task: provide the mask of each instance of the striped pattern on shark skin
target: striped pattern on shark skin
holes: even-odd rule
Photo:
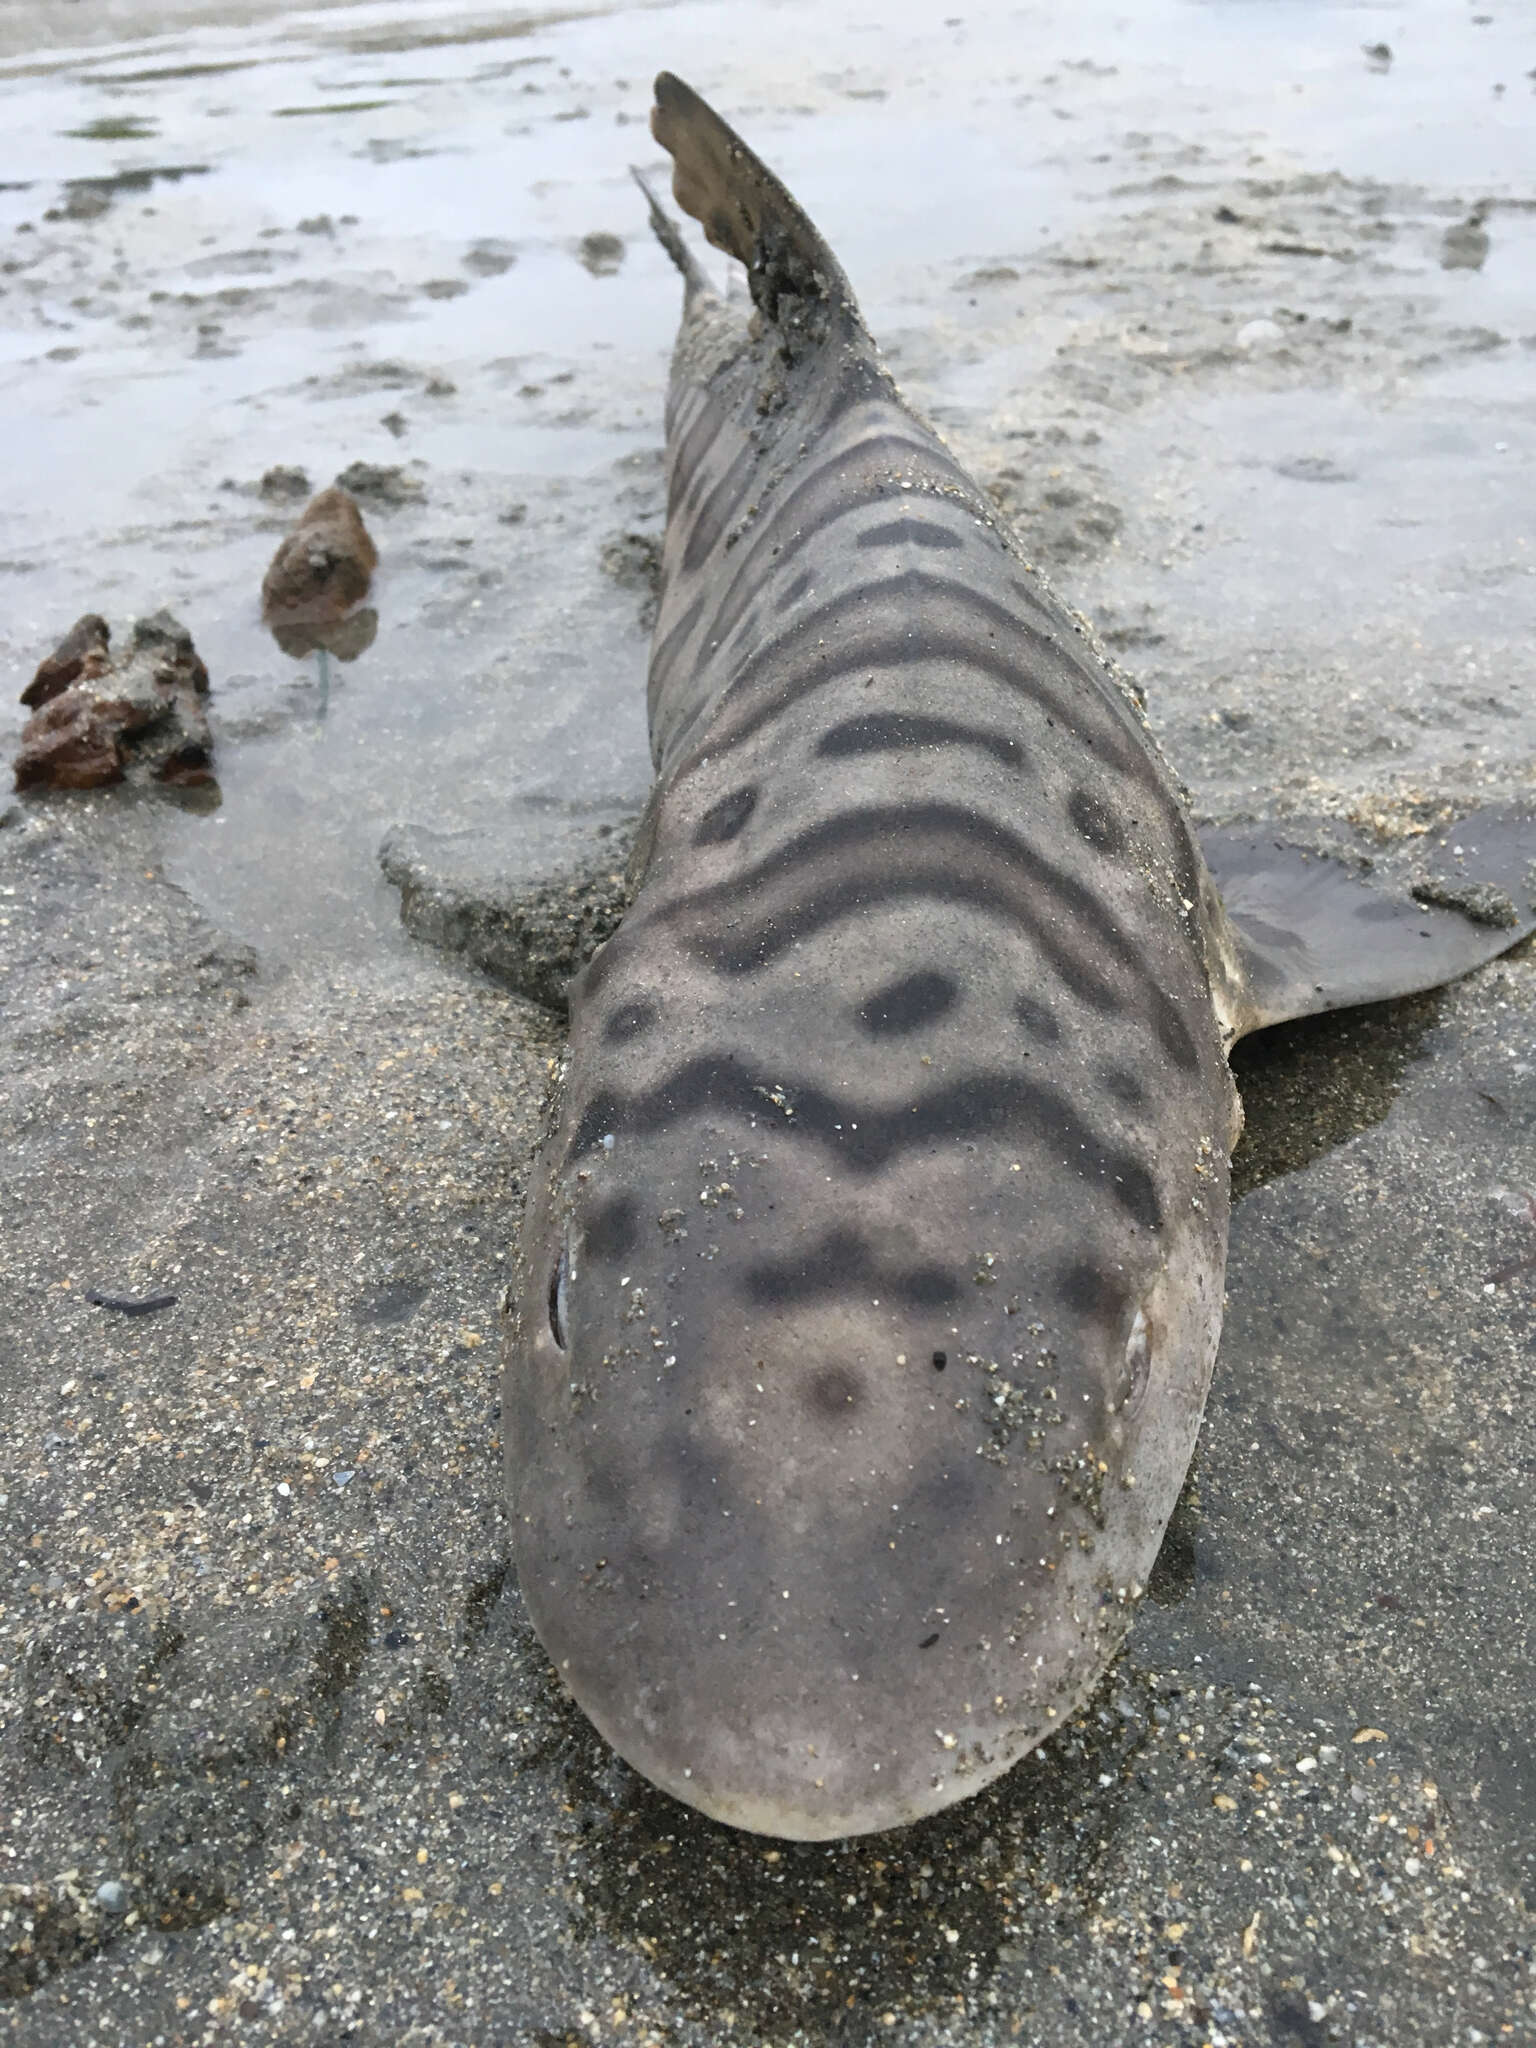
[[[522,1585],[546,1646],[596,1724],[650,1778],[719,1817],[776,1834],[838,1835],[907,1821],[978,1788],[1060,1723],[1095,1680],[1122,1632],[1188,1463],[1219,1327],[1233,1095],[1207,976],[1208,881],[1187,815],[1133,704],[930,429],[901,401],[797,209],[787,232],[799,293],[756,248],[757,333],[736,324],[692,275],[669,412],[669,517],[649,694],[656,785],[643,837],[645,867],[627,920],[573,987],[565,1087],[530,1209],[523,1339],[507,1391]],[[682,161],[707,109],[664,79],[658,132]]]

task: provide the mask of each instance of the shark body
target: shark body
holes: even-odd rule
[[[756,312],[749,322],[716,299],[666,216],[652,216],[687,285],[667,413],[669,510],[648,700],[656,775],[627,919],[572,986],[570,1049],[528,1203],[504,1400],[519,1576],[534,1622],[562,1677],[606,1738],[652,1781],[718,1819],[772,1835],[824,1839],[907,1823],[978,1790],[1071,1717],[1122,1641],[1192,1457],[1221,1327],[1230,1151],[1241,1122],[1226,1051],[1259,1023],[1443,980],[1520,937],[1412,904],[1387,911],[1351,877],[1306,875],[1253,834],[1212,842],[1233,879],[1228,902],[1132,694],[1024,561],[988,499],[893,387],[833,255],[782,186],[690,89],[663,73],[652,127],[675,159],[675,196],[748,271]]]

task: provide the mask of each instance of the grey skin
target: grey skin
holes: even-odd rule
[[[1193,1453],[1221,1328],[1230,1150],[1241,1116],[1225,1053],[1240,1032],[1288,1015],[1435,982],[1499,951],[1527,930],[1386,897],[1255,832],[1211,842],[1236,883],[1231,915],[1134,699],[1026,564],[986,498],[893,388],[835,260],[781,185],[688,87],[663,74],[652,128],[674,158],[677,201],[748,268],[756,316],[726,310],[655,203],[652,219],[687,284],[667,413],[670,502],[648,704],[656,771],[627,919],[570,989],[570,1045],[528,1200],[503,1398],[519,1575],[530,1614],[562,1678],[606,1739],[648,1779],[717,1819],[774,1836],[823,1839],[903,1825],[977,1791],[1071,1717],[1123,1639]],[[1502,821],[1496,872],[1521,875],[1536,838],[1524,819]]]

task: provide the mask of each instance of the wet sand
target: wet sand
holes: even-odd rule
[[[1241,5],[931,10],[679,7],[224,9],[16,7],[0,26],[0,377],[0,739],[12,750],[32,669],[79,613],[177,612],[209,667],[222,804],[197,812],[130,792],[14,803],[0,826],[0,1103],[8,1229],[0,1675],[0,2024],[19,2040],[474,2042],[1478,2043],[1531,2033],[1536,1741],[1532,1526],[1536,988],[1530,947],[1446,993],[1270,1035],[1247,1048],[1226,1330],[1200,1456],[1128,1646],[1080,1722],[972,1804],[898,1837],[809,1849],[736,1837],[673,1805],[608,1756],[547,1670],[509,1577],[496,1436],[498,1297],[557,1019],[404,931],[377,853],[388,832],[473,906],[632,811],[644,795],[645,546],[661,527],[660,406],[678,293],[635,202],[649,73],[665,61],[735,116],[829,233],[897,373],[1131,672],[1203,818],[1329,811],[1401,823],[1419,805],[1528,791],[1536,748],[1536,314],[1529,52],[1514,10]],[[260,625],[261,573],[299,507],[260,485],[281,464],[315,488],[366,463],[379,635],[353,662],[288,661]],[[86,1291],[178,1301],[140,1318],[89,1305]]]

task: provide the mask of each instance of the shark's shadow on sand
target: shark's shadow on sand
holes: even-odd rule
[[[684,2018],[732,2024],[748,2041],[792,2034],[839,2045],[890,2037],[886,2016],[966,2011],[1006,1966],[1014,2008],[1029,1970],[1045,1983],[1061,1952],[1098,1908],[1097,1866],[1117,1834],[1141,1810],[1134,1779],[1154,1713],[1167,1720],[1170,1700],[1149,1675],[1123,1664],[1114,1668],[1075,1724],[970,1801],[902,1830],[816,1845],[782,1841],[735,1831],[673,1801],[604,1749],[574,1708],[569,1715],[568,1798],[577,1815],[571,1867],[589,1929],[640,1953],[674,1991]]]
[[[1230,1059],[1244,1105],[1245,1131],[1232,1157],[1232,1194],[1234,1206],[1260,1186],[1303,1168],[1382,1121],[1392,1108],[1410,1065],[1423,1054],[1425,1040],[1441,1015],[1447,991],[1438,988],[1422,994],[1274,1026],[1239,1043]]]

